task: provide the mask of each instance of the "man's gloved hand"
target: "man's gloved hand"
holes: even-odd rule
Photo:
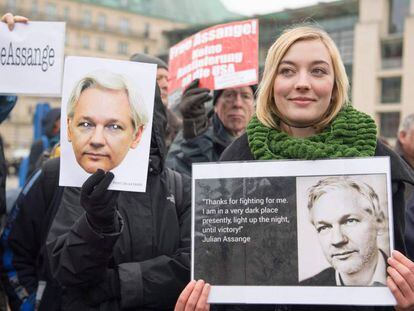
[[[185,139],[190,139],[198,136],[207,130],[209,124],[208,119],[206,112],[205,105],[206,102],[212,99],[209,88],[199,88],[199,79],[196,79],[190,83],[190,84],[184,92],[179,106],[180,111],[183,117],[183,135]]]
[[[120,288],[120,283],[118,271],[114,269],[109,269],[106,274],[106,278],[94,287],[88,287],[84,292],[84,299],[87,305],[92,306],[97,306],[106,301],[116,299],[121,299]]]
[[[110,172],[105,173],[103,170],[99,169],[88,178],[82,186],[81,190],[80,201],[82,206],[86,212],[87,219],[94,229],[100,232],[108,233],[115,231],[116,202],[120,191],[112,191],[107,189],[114,177],[114,173]]]

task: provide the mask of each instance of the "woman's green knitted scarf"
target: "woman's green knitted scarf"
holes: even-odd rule
[[[356,110],[350,105],[346,105],[338,114],[328,127],[322,132],[313,136],[305,138],[300,138],[292,137],[282,131],[270,128],[265,126],[254,116],[247,127],[247,132],[250,149],[253,154],[255,159],[259,160],[280,159],[303,159],[308,160],[330,158],[353,157],[360,157],[373,156],[376,148],[376,138],[377,132],[374,120],[369,116]]]

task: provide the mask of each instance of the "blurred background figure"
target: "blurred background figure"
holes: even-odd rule
[[[159,58],[145,54],[141,53],[136,53],[131,56],[130,60],[133,61],[146,63],[157,64],[157,76],[156,80],[161,92],[161,98],[163,103],[166,108],[167,118],[167,126],[165,135],[166,145],[167,151],[178,132],[182,126],[182,122],[178,116],[169,108],[168,103],[168,65],[164,61]]]
[[[29,155],[18,160],[18,162],[14,163],[18,172],[18,184],[12,181],[11,185],[7,186],[6,197],[6,212],[9,213],[18,196],[20,191],[32,174],[42,166],[43,162],[50,158],[51,158],[52,150],[58,145],[60,137],[60,108],[55,108],[51,109],[49,103],[38,103],[36,106],[36,111],[33,117],[33,141]]]
[[[1,230],[3,230],[4,224],[4,218],[7,209],[6,194],[7,165],[5,157],[3,140],[0,135],[0,222]],[[0,96],[0,124],[6,119],[11,111],[14,107],[17,101],[17,96]],[[7,304],[3,286],[2,281],[0,284],[0,311],[7,311]]]
[[[407,163],[414,170],[414,112],[403,119],[400,125],[398,133],[396,147],[396,151]]]
[[[183,130],[178,133],[168,153],[166,162],[167,166],[180,172],[191,176],[191,167],[192,163],[217,161],[224,150],[229,145],[246,130],[247,125],[254,113],[254,102],[256,85],[215,90],[212,97],[208,88],[199,88],[199,79],[195,79],[187,88],[184,92],[178,107],[183,117]],[[213,109],[207,112],[208,102],[213,98]]]
[[[407,249],[407,253],[408,257],[412,260],[414,260],[414,193],[412,193],[410,198],[408,200],[406,205],[406,209],[405,230],[405,238]]]
[[[4,215],[6,211],[6,194],[5,190],[6,188],[7,168],[6,161],[4,153],[4,146],[2,137],[0,135],[0,218]],[[6,119],[11,111],[14,107],[17,101],[17,96],[0,96],[0,124]]]
[[[4,146],[2,137],[0,135],[0,210],[1,226],[1,230],[3,230],[4,220],[3,222],[6,211],[6,190],[7,166],[5,156]],[[4,96],[0,95],[0,124],[8,118],[9,114],[15,106],[17,101],[17,96]],[[16,22],[22,22],[26,23],[28,20],[27,18],[20,16],[14,16],[10,13],[7,13],[2,16],[1,21],[6,23],[10,31],[12,31]],[[8,310],[7,305],[7,299],[6,299],[2,282],[0,282],[0,311],[4,311]]]
[[[397,153],[401,156],[412,169],[414,169],[414,113],[409,115],[404,118],[400,125],[395,149]],[[407,246],[407,253],[410,259],[414,261],[414,187],[407,186],[405,192],[405,197],[407,201],[406,208],[405,231],[405,238]]]
[[[43,152],[50,152],[55,145],[59,142],[60,136],[60,108],[53,108],[46,114],[42,120],[42,134],[39,140],[34,141],[31,147],[29,157],[29,164],[28,171],[26,177],[28,177],[38,168],[39,168],[42,162],[41,160]]]

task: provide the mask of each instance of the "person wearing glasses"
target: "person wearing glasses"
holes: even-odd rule
[[[215,90],[212,97],[208,88],[199,88],[199,79],[195,79],[184,92],[179,107],[180,111],[183,117],[183,130],[179,132],[170,148],[166,162],[167,166],[187,175],[191,175],[191,167],[192,163],[217,161],[224,150],[228,145],[245,132],[248,123],[252,117],[255,111],[254,104],[256,85],[247,86]],[[213,109],[207,114],[205,105],[213,98]]]

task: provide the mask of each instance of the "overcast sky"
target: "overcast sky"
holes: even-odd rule
[[[300,7],[307,6],[321,2],[330,2],[336,0],[271,0],[221,0],[224,5],[231,11],[244,15],[250,16],[256,14],[262,14],[280,11],[287,8],[296,8]]]

